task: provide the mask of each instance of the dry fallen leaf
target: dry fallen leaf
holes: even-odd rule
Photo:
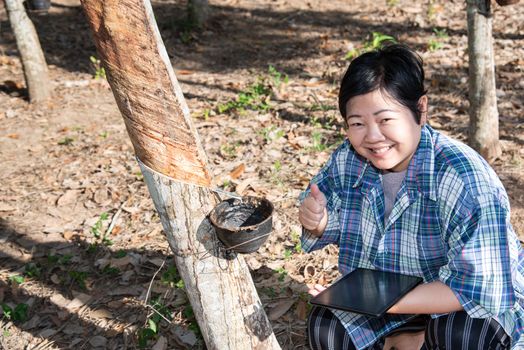
[[[17,208],[13,206],[11,206],[5,203],[0,203],[0,212],[15,211]]]
[[[297,303],[296,309],[295,311],[296,315],[299,320],[306,320],[308,313],[308,303],[305,301],[300,299]]]
[[[268,316],[269,320],[274,321],[281,317],[282,316],[291,308],[295,301],[291,299],[287,299],[289,300],[283,300],[275,304],[270,310],[268,314]]]
[[[152,350],[166,350],[167,348],[167,340],[165,337],[161,336],[160,336],[158,340],[152,348]]]
[[[177,69],[176,74],[181,75],[190,75],[194,73],[195,72],[190,70],[186,70],[180,69],[182,70],[178,70]]]
[[[75,203],[78,201],[81,191],[79,190],[68,190],[58,199],[57,204],[57,206],[63,206]]]
[[[104,318],[111,319],[113,316],[111,312],[109,310],[105,309],[98,309],[90,312],[90,316],[96,318]]]
[[[232,179],[236,179],[240,177],[244,172],[246,168],[245,164],[243,163],[240,164],[240,165],[236,167],[233,171],[230,172],[230,176]]]
[[[247,188],[250,187],[257,193],[256,186],[254,185],[257,180],[256,178],[248,178],[239,183],[236,187],[236,192],[241,195],[244,195]]]
[[[71,302],[66,305],[66,308],[71,311],[73,311],[83,306],[89,302],[91,300],[92,296],[82,293],[76,293],[75,297]],[[75,292],[72,293],[75,294]]]
[[[5,87],[10,90],[19,90],[24,88],[24,84],[23,83],[18,81],[6,80],[4,83]]]
[[[56,305],[65,309],[66,305],[71,301],[60,294],[54,294],[50,297],[50,301]]]
[[[97,335],[99,336],[95,336],[90,339],[89,342],[93,347],[100,347],[104,348],[105,347],[107,343],[107,339],[105,337],[101,336]]]

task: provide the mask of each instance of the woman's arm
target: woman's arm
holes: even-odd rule
[[[462,306],[453,292],[447,285],[439,281],[429,283],[420,285],[407,294],[392,307],[388,311],[388,313],[397,314],[431,314],[448,313],[463,310]]]

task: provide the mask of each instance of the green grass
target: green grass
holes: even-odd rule
[[[398,41],[394,37],[389,35],[378,32],[372,32],[369,40],[362,42],[361,46],[352,50],[348,51],[344,58],[347,60],[351,60],[356,57],[364,53],[378,49],[383,47],[387,43],[395,43]]]
[[[288,83],[289,79],[287,75],[279,71],[271,65],[269,65],[267,74],[263,76],[259,76],[256,81],[250,85],[244,90],[238,93],[235,99],[224,103],[218,104],[215,111],[219,114],[231,113],[234,112],[241,115],[244,114],[248,110],[267,112],[272,109],[272,100],[275,90],[280,88],[282,84]]]
[[[94,68],[94,78],[97,79],[106,79],[106,73],[104,67],[102,67],[101,62],[101,61],[94,56],[90,56],[90,59],[89,57],[93,70]]]
[[[440,30],[436,28],[433,28],[434,36],[428,42],[428,50],[432,52],[436,51],[442,48],[443,46],[443,41],[447,39],[448,35],[446,29],[442,29]]]

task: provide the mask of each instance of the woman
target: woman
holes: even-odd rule
[[[424,282],[409,293],[390,309],[384,318],[375,318],[343,311],[314,307],[307,322],[311,349],[380,349],[384,348],[443,349],[524,349],[524,252],[511,225],[508,197],[498,177],[481,156],[467,146],[436,131],[426,124],[428,100],[424,88],[424,72],[421,58],[407,47],[400,45],[391,45],[380,50],[364,54],[352,61],[342,81],[339,96],[339,108],[347,127],[347,139],[333,154],[301,198],[299,220],[303,226],[302,247],[309,252],[331,244],[339,245],[339,270],[344,275],[359,267],[396,272],[423,277]],[[317,286],[311,293],[316,294],[325,287]]]

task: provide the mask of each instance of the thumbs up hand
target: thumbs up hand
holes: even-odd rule
[[[310,193],[302,203],[299,209],[299,220],[303,227],[315,235],[320,237],[324,231],[327,224],[327,220],[328,216],[326,207],[327,205],[327,200],[324,194],[320,190],[316,184],[311,184]]]

